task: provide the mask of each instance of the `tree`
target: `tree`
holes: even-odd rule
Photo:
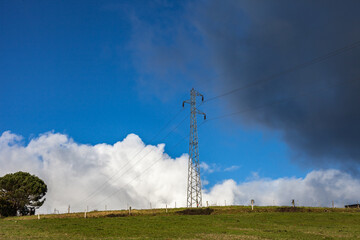
[[[36,209],[43,205],[46,199],[44,197],[47,191],[47,185],[41,179],[36,176],[29,173],[20,171],[12,174],[7,174],[0,178],[0,214],[3,216],[13,216],[18,213],[22,215],[31,215],[35,214],[35,209]]]

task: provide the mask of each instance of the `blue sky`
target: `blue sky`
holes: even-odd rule
[[[192,86],[205,95],[205,100],[233,87],[225,83],[219,87],[217,79],[221,74],[202,61],[207,52],[203,37],[191,23],[191,8],[193,3],[160,1],[151,2],[145,1],[13,1],[0,2],[0,132],[8,131],[25,136],[25,142],[32,138],[49,131],[65,133],[77,142],[87,144],[108,143],[112,144],[121,140],[131,133],[137,134],[147,144],[166,143],[166,152],[175,158],[188,150],[188,139],[174,148],[170,147],[189,133],[189,118],[165,139],[161,139],[167,132],[175,127],[190,111],[186,107],[157,139],[151,140],[180,109],[182,101],[188,99]],[[303,176],[314,167],[292,161],[291,149],[283,137],[283,132],[256,124],[250,124],[239,121],[239,116],[211,121],[199,127],[200,151],[200,160],[206,162],[213,171],[203,171],[203,179],[207,180],[211,186],[225,179],[231,178],[237,181],[245,181],[258,175],[262,177],[275,178],[287,176]],[[232,112],[234,109],[228,104],[229,97],[206,103],[199,108],[207,114],[209,118]],[[235,165],[230,172],[224,170]],[[183,53],[182,47],[189,50]],[[244,19],[245,27],[248,20]]]

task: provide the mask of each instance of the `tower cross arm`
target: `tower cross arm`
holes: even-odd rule
[[[206,114],[197,109],[196,111],[198,115],[199,114],[200,114],[204,116],[204,120],[206,120]]]
[[[196,91],[196,95],[199,96],[201,96],[202,100],[203,101],[204,101],[204,97],[203,94],[200,93]]]
[[[184,101],[183,101],[182,105],[184,108],[185,104],[185,103],[190,104],[190,100],[186,100]]]

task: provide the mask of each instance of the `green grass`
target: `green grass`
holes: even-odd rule
[[[105,212],[93,212],[88,214],[89,218],[83,219],[83,213],[64,215],[44,215],[39,221],[33,216],[0,219],[0,239],[360,239],[360,213],[358,209],[349,209],[299,208],[294,212],[289,212],[289,208],[282,209],[273,207],[257,207],[254,212],[247,207],[216,207],[210,215],[182,215],[175,212],[180,209],[172,210],[165,214],[165,209],[133,211],[135,216],[126,216],[127,211]],[[110,214],[125,215],[121,217],[104,217]]]

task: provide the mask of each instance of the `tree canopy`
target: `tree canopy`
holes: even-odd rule
[[[15,173],[7,174],[0,178],[0,214],[3,216],[13,216],[18,213],[22,215],[34,214],[36,209],[43,205],[46,199],[44,197],[47,192],[47,185],[41,179],[36,176],[29,173],[20,171]]]

